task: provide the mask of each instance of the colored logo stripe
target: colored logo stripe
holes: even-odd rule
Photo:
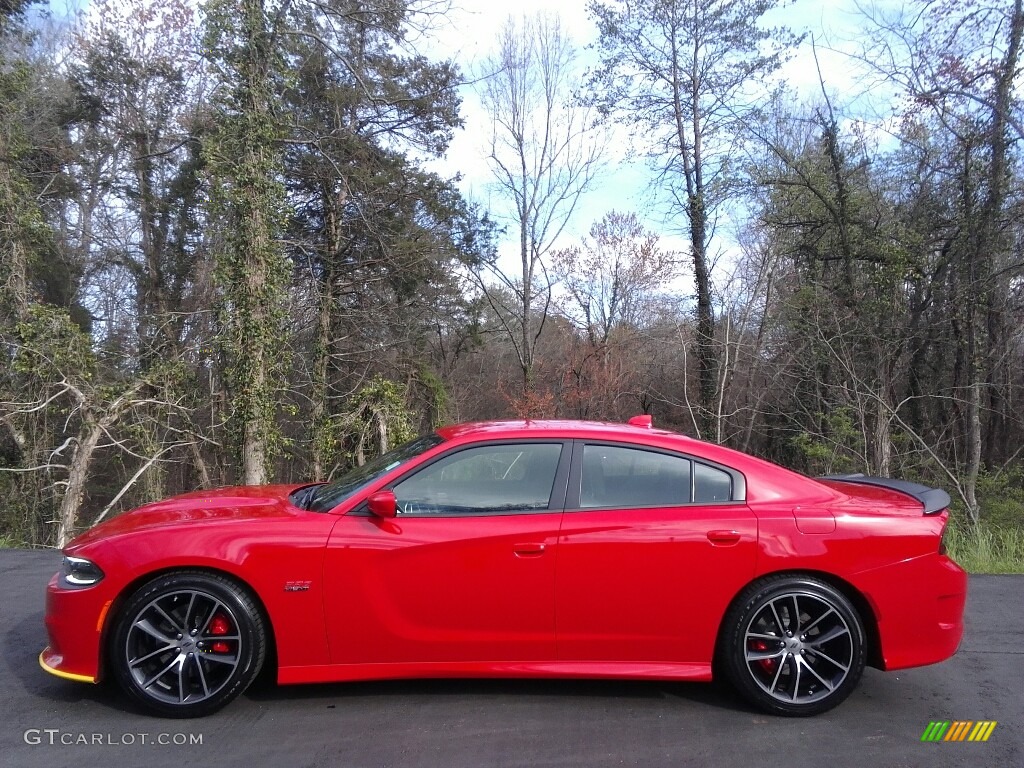
[[[954,721],[944,740],[947,741],[961,741],[966,737],[968,730],[974,723],[970,721]]]
[[[987,741],[998,723],[994,721],[931,721],[920,738],[922,742],[928,742],[951,741],[955,742],[970,741]]]
[[[968,738],[969,741],[987,741],[997,723],[994,721],[980,721],[975,727]]]

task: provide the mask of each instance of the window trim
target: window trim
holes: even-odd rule
[[[381,489],[394,491],[395,486],[442,460],[471,449],[520,445],[561,445],[561,451],[547,507],[542,508],[458,513],[454,514],[408,513],[398,512],[396,519],[442,519],[447,520],[484,517],[500,517],[545,514],[562,511],[565,503],[573,449],[572,440],[557,438],[518,438],[481,441],[456,446],[435,456],[398,477]],[[357,509],[357,514],[361,515],[365,511],[366,515],[370,515],[365,500]]]
[[[581,494],[583,453],[586,446],[597,446],[629,449],[660,454],[675,458],[691,461],[690,482],[690,496],[692,500],[694,492],[695,473],[692,464],[701,464],[724,472],[732,478],[732,499],[724,501],[702,502],[688,501],[670,506],[675,507],[710,507],[740,505],[746,504],[746,479],[742,473],[730,467],[708,459],[658,446],[620,441],[606,440],[582,439],[573,441],[572,461],[565,503],[565,512],[585,512],[618,510],[628,508],[620,505],[581,507],[580,502]],[[667,508],[664,504],[649,504],[627,507],[633,509],[650,509]]]

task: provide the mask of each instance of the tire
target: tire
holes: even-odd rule
[[[827,711],[842,702],[856,686],[863,672],[866,653],[863,623],[856,609],[842,593],[828,583],[810,576],[778,575],[757,581],[744,590],[732,605],[724,620],[720,660],[728,678],[743,697],[756,707],[773,714],[788,716],[808,716]]]
[[[143,585],[130,595],[119,613],[108,649],[108,656],[115,679],[131,700],[146,710],[165,717],[184,718],[205,716],[218,710],[245,691],[259,673],[267,652],[266,625],[261,613],[249,593],[232,580],[215,574],[193,571],[183,571],[163,575]]]

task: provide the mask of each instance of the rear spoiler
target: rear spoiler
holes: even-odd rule
[[[924,505],[924,515],[936,514],[949,507],[951,499],[946,491],[917,483],[901,480],[868,476],[858,473],[854,474],[822,476],[818,479],[838,481],[882,487],[900,492],[912,497]]]

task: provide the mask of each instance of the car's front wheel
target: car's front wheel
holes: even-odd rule
[[[164,575],[144,584],[126,600],[112,633],[109,658],[115,678],[129,697],[148,710],[168,717],[195,717],[213,713],[242,693],[258,675],[266,654],[266,628],[262,615],[249,594],[235,582],[219,575],[193,571],[183,571]]]
[[[865,635],[862,621],[857,611],[844,594],[828,583],[814,577],[781,575],[756,581],[739,596],[725,617],[722,653],[722,661],[729,678],[742,695],[756,706],[771,713],[792,716],[814,715],[835,707],[850,694],[861,677],[865,664]]]

